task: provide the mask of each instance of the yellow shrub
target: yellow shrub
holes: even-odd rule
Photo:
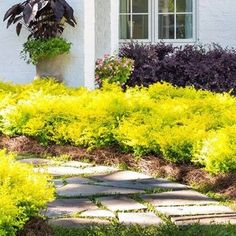
[[[191,161],[204,166],[210,171],[214,173],[234,170],[236,165],[232,156],[235,148],[235,138],[233,129],[236,125],[236,98],[226,94],[216,94],[205,91],[197,91],[192,88],[177,88],[165,83],[163,84],[158,83],[146,88],[128,88],[124,94],[118,86],[105,84],[101,90],[90,91],[84,88],[74,89],[70,88],[51,80],[39,80],[14,90],[14,85],[9,86],[9,90],[14,91],[9,94],[6,93],[7,86],[0,95],[2,99],[0,103],[0,128],[3,133],[10,135],[22,134],[37,137],[44,145],[51,141],[60,144],[66,143],[91,148],[105,146],[118,145],[127,150],[131,150],[138,155],[150,153],[163,156],[166,160],[182,163]],[[217,150],[219,143],[225,143],[221,150]],[[219,142],[214,141],[213,135],[219,136]],[[206,155],[205,150],[207,145],[211,147]],[[225,139],[221,135],[223,131]],[[223,153],[224,149],[229,151]],[[0,84],[0,88],[5,86]],[[221,151],[223,154],[218,156]]]
[[[15,235],[16,231],[22,228],[26,222],[31,217],[38,215],[40,210],[45,206],[47,202],[53,200],[54,190],[51,184],[49,184],[49,180],[48,176],[39,173],[35,173],[32,167],[26,164],[22,164],[15,161],[13,155],[6,154],[3,150],[0,153],[0,222],[0,235]]]
[[[220,172],[230,172],[236,170],[236,126],[232,126],[234,127],[229,127],[221,129],[215,132],[211,132],[207,139],[204,139],[201,144],[201,148],[199,150],[195,155],[194,160],[199,163],[206,167],[206,170],[212,173],[216,174]]]

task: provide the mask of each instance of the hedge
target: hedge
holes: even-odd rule
[[[54,190],[51,184],[48,183],[49,178],[45,175],[39,173],[35,173],[32,167],[26,164],[22,164],[15,161],[13,154],[8,154],[4,151],[0,151],[0,236],[8,236],[16,235],[17,231],[23,228],[26,222],[33,217],[39,216],[41,208],[45,207],[47,202],[53,200],[54,194]]]
[[[173,45],[161,43],[152,45],[150,44],[141,44],[133,42],[135,43],[128,43],[123,45],[120,50],[120,56],[132,59],[135,61],[135,66],[133,74],[127,82],[126,85],[131,86],[148,86],[154,83],[164,81],[180,87],[193,86],[197,89],[202,89],[217,92],[230,92],[235,95],[236,93],[236,49],[223,48],[217,44],[202,46],[204,45],[190,45],[175,47]]]
[[[51,81],[36,81],[29,85],[21,86],[11,86],[4,83],[0,85],[0,129],[2,133],[10,136],[19,135],[25,135],[38,138],[42,144],[48,145],[52,142],[59,144],[68,144],[90,148],[117,146],[124,151],[132,152],[138,155],[154,154],[174,163],[193,163],[204,168],[213,174],[236,171],[236,98],[228,94],[217,94],[205,91],[197,90],[191,87],[178,88],[166,83],[157,83],[147,88],[130,88],[124,93],[118,85],[106,85],[100,90],[90,91],[84,88],[76,89],[71,89]]]

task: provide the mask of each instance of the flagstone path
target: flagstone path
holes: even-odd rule
[[[47,208],[43,213],[49,220],[50,224],[68,227],[78,227],[95,224],[108,224],[111,222],[119,222],[124,224],[157,225],[165,223],[167,219],[178,225],[184,225],[196,223],[205,224],[223,224],[227,223],[236,224],[236,213],[228,207],[221,205],[216,201],[191,189],[190,187],[164,179],[156,179],[141,173],[130,171],[123,171],[113,167],[99,166],[94,166],[90,164],[73,161],[63,162],[42,159],[30,158],[19,161],[32,164],[35,166],[35,171],[46,172],[54,176],[54,182],[56,189],[57,199],[49,204]]]

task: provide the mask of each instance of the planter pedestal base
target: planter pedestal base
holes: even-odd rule
[[[36,74],[35,79],[48,77],[55,78],[57,81],[62,82],[64,81],[64,76],[69,57],[68,55],[61,55],[51,59],[46,59],[39,62],[36,66]]]

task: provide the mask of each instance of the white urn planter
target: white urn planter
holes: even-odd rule
[[[54,78],[59,81],[62,82],[64,81],[65,74],[68,67],[68,65],[70,62],[70,55],[66,54],[63,54],[49,59],[45,59],[39,62],[36,66],[36,75],[35,79],[43,78],[48,77]]]

